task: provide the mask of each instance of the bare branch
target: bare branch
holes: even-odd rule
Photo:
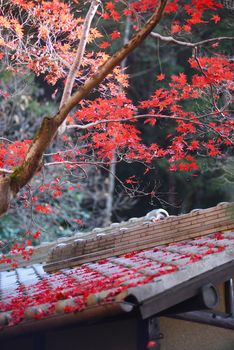
[[[89,165],[95,165],[93,166],[102,165],[107,165],[108,163],[109,162],[95,161],[67,161],[63,160],[65,161],[57,161],[45,163],[44,166],[54,166],[58,165],[58,166],[66,164],[71,165],[84,165],[82,166]]]
[[[9,174],[13,173],[13,171],[8,169],[2,168],[0,168],[0,173],[4,173]]]
[[[107,226],[111,224],[111,220],[113,207],[113,202],[115,183],[115,176],[113,175],[116,175],[116,152],[115,148],[112,152],[112,161],[109,167],[108,185],[108,189],[106,195],[106,204],[104,222],[104,226]]]
[[[139,115],[128,118],[110,119],[106,119],[98,120],[94,122],[89,123],[84,125],[78,124],[72,124],[67,126],[68,129],[76,129],[85,130],[91,128],[100,124],[110,123],[115,122],[119,123],[120,122],[134,121],[135,120],[144,118],[149,117],[154,117],[175,119],[179,119],[184,120],[184,118],[178,118],[174,115],[169,115],[153,114],[155,115],[149,114],[145,114],[143,115]]]
[[[173,115],[150,114],[142,114],[144,115],[139,115],[131,117],[132,118],[114,119],[105,119],[83,125],[69,125],[68,128],[71,129],[79,129],[83,130],[91,128],[98,125],[98,124],[120,122],[134,121],[140,119],[150,118],[154,118],[175,120],[187,121],[200,126],[203,126],[213,131],[217,134],[223,138],[225,138],[231,142],[233,145],[233,141],[231,140],[211,126],[207,124],[200,121],[194,120],[192,118],[180,117]],[[196,117],[196,119],[204,118],[204,117],[217,114],[222,114],[221,112],[217,110],[217,112],[211,113],[204,115]]]
[[[137,47],[141,44],[145,38],[149,35],[153,28],[158,24],[162,17],[167,0],[161,0],[158,9],[146,23],[142,29],[137,32],[129,42],[117,51],[114,55],[109,58],[97,69],[96,73],[87,80],[69,99],[65,105],[61,108],[59,112],[54,118],[55,123],[61,124],[66,118],[67,114],[85,97],[86,97],[93,88],[98,86],[115,67],[127,56]]]
[[[14,142],[4,137],[0,137],[0,141],[5,141],[10,143],[14,143]]]
[[[92,0],[89,10],[84,21],[82,32],[81,36],[76,55],[68,74],[65,85],[62,97],[60,104],[60,108],[65,104],[71,95],[74,82],[75,82],[76,76],[80,68],[81,62],[83,58],[86,46],[89,33],[92,21],[100,4],[100,0]],[[59,135],[63,134],[66,129],[66,119],[59,128],[58,131]]]
[[[194,43],[181,41],[176,39],[171,36],[165,36],[158,34],[160,33],[151,32],[150,34],[152,37],[168,43],[173,43],[182,46],[190,47],[193,48],[204,45],[205,44],[215,42],[226,40],[234,40],[234,37],[220,37],[212,38],[201,41]]]

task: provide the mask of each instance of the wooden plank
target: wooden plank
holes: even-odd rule
[[[194,322],[202,324],[206,324],[208,325],[226,329],[234,330],[234,318],[231,317],[226,314],[218,312],[195,311],[173,315],[167,316],[166,317],[174,318],[176,319]]]

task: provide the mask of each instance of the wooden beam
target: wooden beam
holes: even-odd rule
[[[160,340],[162,337],[161,333],[160,332],[160,325],[159,318],[157,317],[153,317],[148,320],[148,328],[149,340],[147,345],[148,345],[147,349],[156,350],[160,350]]]
[[[225,309],[226,313],[230,315],[233,319],[234,317],[234,291],[233,280],[232,278],[228,280],[227,280],[224,285],[225,299]]]
[[[140,319],[137,323],[137,345],[136,349],[139,350],[149,350],[147,349],[156,350],[160,350],[160,342],[161,336],[160,331],[159,318],[155,317],[154,318],[150,318],[145,320]]]
[[[20,322],[18,325],[6,327],[0,331],[0,345],[6,339],[16,337],[22,335],[30,335],[38,333],[42,333],[48,331],[58,329],[63,329],[72,325],[83,324],[94,322],[101,322],[103,319],[111,317],[117,317],[120,315],[125,315],[126,312],[130,314],[131,308],[128,308],[120,302],[110,303],[111,304],[96,305],[92,307],[88,307],[80,312],[61,313],[57,313],[48,317],[42,318],[35,321],[35,319]]]
[[[151,317],[158,314],[162,311],[184,301],[185,300],[193,297],[199,293],[200,288],[208,283],[216,284],[224,282],[229,279],[233,276],[234,266],[234,260],[213,269],[203,273],[193,278],[189,279],[184,282],[176,284],[174,287],[168,289],[145,300],[144,299],[140,300],[140,305],[139,305],[141,314],[144,319]],[[139,301],[137,294],[135,298]],[[152,286],[148,287],[152,289]]]
[[[210,283],[208,284],[203,286],[199,289],[199,293],[193,297],[185,300],[184,301],[169,308],[163,311],[163,312],[159,314],[165,316],[189,312],[193,311],[214,309],[218,304],[219,302],[219,297],[217,289],[211,284]]]
[[[189,321],[208,325],[222,328],[234,330],[234,318],[231,317],[224,313],[200,311],[193,311],[191,312],[190,312],[179,314],[167,316],[167,317],[174,318],[181,320]]]

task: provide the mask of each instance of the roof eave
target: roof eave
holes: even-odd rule
[[[173,306],[193,297],[199,293],[201,287],[202,287],[208,283],[219,284],[224,282],[233,277],[234,271],[234,258],[220,266],[217,266],[201,274],[170,287],[164,289],[164,291],[157,293],[155,289],[160,289],[160,279],[158,283],[152,285],[152,283],[142,287],[144,291],[139,289],[139,287],[134,287],[129,289],[129,294],[125,301],[135,302],[139,307],[140,312],[143,319],[158,315],[159,317],[161,312]],[[177,273],[183,274],[185,272],[181,271]],[[165,285],[165,280],[161,283]],[[171,275],[167,275],[166,279]]]
[[[49,317],[36,320],[34,319],[25,321],[18,324],[14,326],[5,327],[0,333],[0,339],[2,340],[22,335],[25,335],[43,331],[47,331],[76,324],[79,324],[89,322],[94,322],[94,323],[109,317],[114,317],[128,313],[132,312],[135,306],[131,304],[123,301],[121,302],[117,302],[100,305],[96,305],[92,307],[87,307],[86,309],[79,312],[74,312],[58,314]]]

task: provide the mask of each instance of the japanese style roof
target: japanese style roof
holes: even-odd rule
[[[122,230],[126,225],[118,227],[122,235],[132,237],[131,233],[135,232],[135,238],[124,246],[116,229],[108,234],[108,230],[104,230],[106,236],[94,237],[94,232],[83,241],[77,241],[76,237],[65,245],[56,245],[51,252],[45,270],[41,263],[0,272],[0,336],[6,336],[12,333],[20,333],[47,327],[51,325],[71,323],[86,319],[132,311],[135,306],[140,306],[143,318],[151,316],[197,294],[200,287],[206,282],[218,283],[234,276],[234,224],[232,206],[227,203],[214,208],[195,212],[174,218],[169,218],[162,221],[143,224],[144,220],[129,223],[129,230]],[[100,243],[107,235],[109,245],[106,250]],[[170,229],[174,235],[169,236],[169,230],[165,232],[166,224],[170,224]],[[90,260],[88,256],[87,245],[90,245]],[[184,228],[188,226],[190,221],[189,234]],[[121,246],[116,246],[117,242],[121,242]],[[79,250],[81,242],[83,251]],[[146,235],[141,237],[143,231]],[[52,270],[56,272],[47,273]],[[99,246],[100,250],[95,249]]]

